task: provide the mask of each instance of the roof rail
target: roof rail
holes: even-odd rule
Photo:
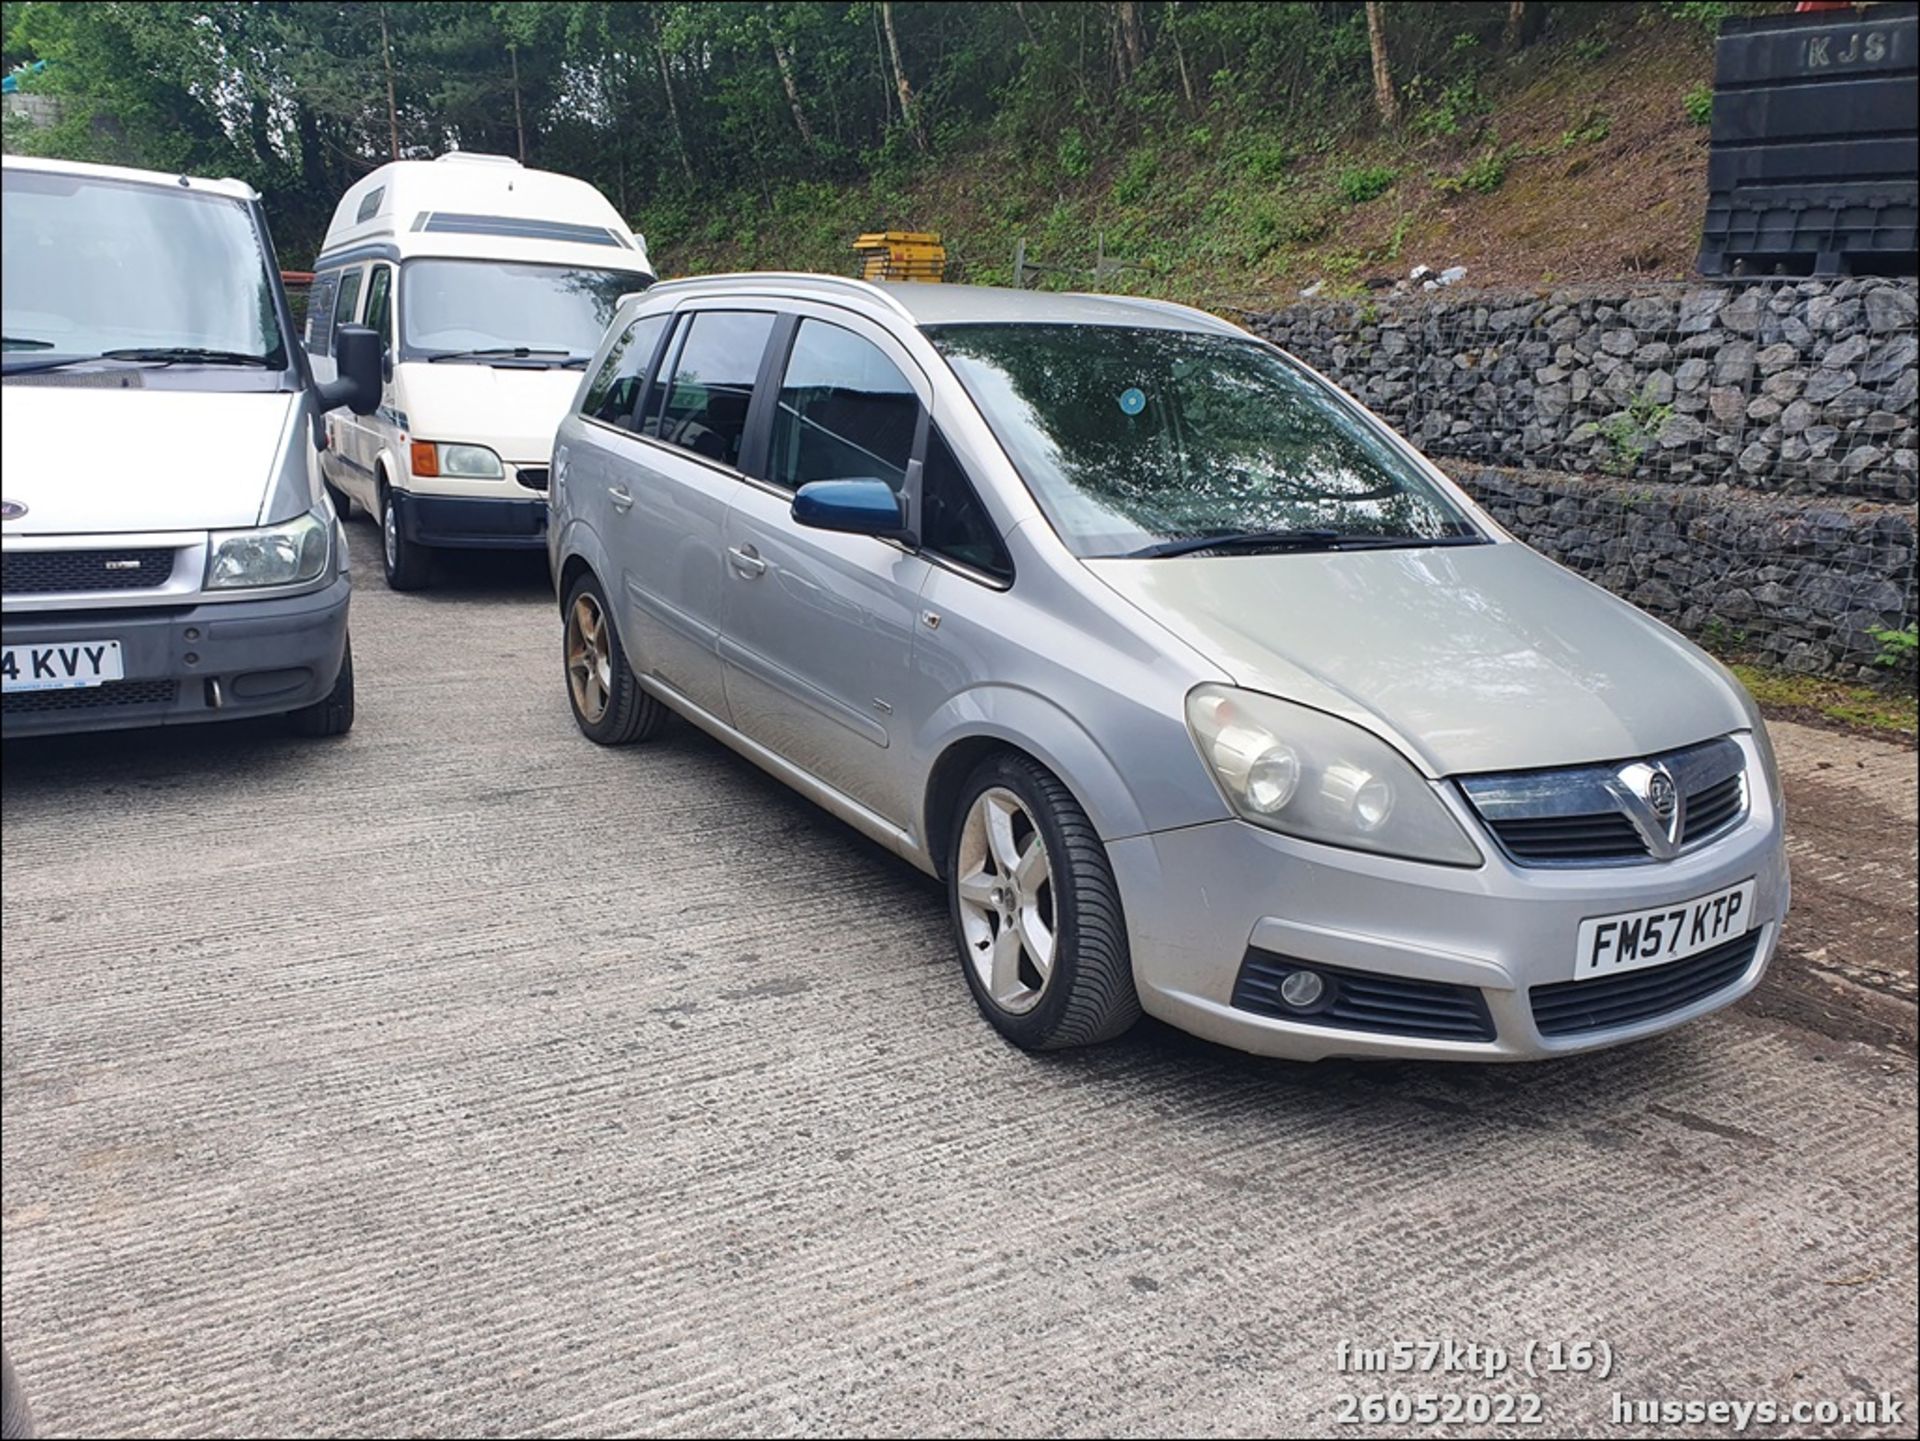
[[[651,295],[662,290],[713,284],[744,285],[751,283],[804,284],[824,289],[835,289],[855,293],[884,305],[903,319],[914,323],[914,315],[901,301],[876,284],[860,279],[823,273],[770,271],[753,271],[683,277],[658,283],[647,292]]]
[[[435,157],[435,162],[478,163],[504,165],[521,169],[520,161],[511,156],[475,151],[453,150]]]

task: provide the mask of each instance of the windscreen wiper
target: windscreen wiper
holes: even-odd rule
[[[28,337],[0,336],[0,348],[12,350],[46,350],[55,348],[54,342],[41,339]]]
[[[165,364],[182,363],[217,365],[241,365],[280,370],[281,365],[265,355],[206,347],[173,346],[169,347],[128,347],[101,351],[96,358],[129,361],[145,361]]]
[[[508,347],[476,348],[438,353],[428,357],[429,364],[454,359],[481,359],[500,358],[529,359],[548,356],[560,356],[571,360],[574,354],[565,348],[514,346]]]
[[[1160,542],[1126,553],[1125,558],[1163,558],[1217,551],[1297,550],[1349,550],[1485,544],[1485,538],[1476,534],[1435,537],[1354,534],[1327,529],[1299,529],[1295,530],[1230,532]]]

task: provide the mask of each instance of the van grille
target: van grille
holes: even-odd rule
[[[157,588],[167,583],[172,574],[175,552],[169,547],[150,548],[65,550],[61,551],[6,551],[0,565],[0,588],[8,595],[113,591]]]
[[[4,714],[11,715],[138,706],[169,708],[177,697],[177,682],[170,680],[121,680],[90,687],[6,693],[3,704]]]

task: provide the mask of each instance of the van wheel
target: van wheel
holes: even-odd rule
[[[589,572],[578,579],[568,594],[563,632],[563,661],[570,705],[581,732],[598,744],[610,746],[651,739],[659,733],[670,715],[663,703],[645,691],[634,676],[597,579]]]
[[[1102,1042],[1122,1035],[1140,1016],[1119,892],[1104,845],[1075,797],[1055,776],[1027,757],[1005,752],[987,759],[970,777],[957,807],[947,866],[950,912],[966,980],[984,1014],[1006,1039],[1027,1050],[1049,1050]]]
[[[390,590],[409,591],[425,588],[429,580],[432,560],[432,550],[406,538],[399,525],[391,490],[383,485],[380,491],[383,571]]]
[[[340,668],[334,687],[327,697],[321,701],[288,714],[287,721],[294,734],[317,738],[345,735],[351,728],[355,717],[354,682],[350,637],[344,649]]]

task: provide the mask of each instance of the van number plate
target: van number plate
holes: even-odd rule
[[[0,646],[0,688],[7,693],[92,687],[124,678],[121,643],[115,639],[11,645]]]
[[[1588,980],[1678,960],[1715,947],[1748,931],[1754,923],[1755,880],[1750,879],[1735,886],[1670,906],[1588,919],[1580,924],[1573,980]]]

